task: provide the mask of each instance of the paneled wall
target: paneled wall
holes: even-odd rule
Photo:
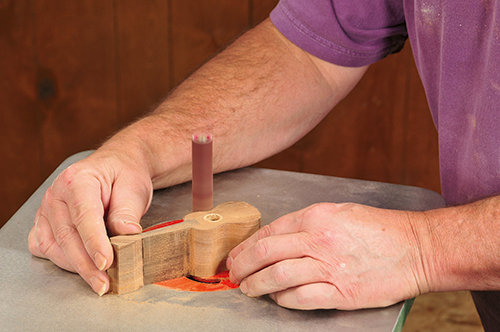
[[[210,56],[238,35],[267,16],[278,0],[251,0],[243,1],[217,0],[80,0],[76,1],[54,0],[0,0],[0,200],[0,227],[12,215],[63,159],[76,152],[97,147],[104,139],[123,126],[153,109],[172,88]],[[265,167],[415,185],[439,191],[436,136],[408,45],[403,51],[373,66],[358,86],[317,128],[291,148],[257,165]]]

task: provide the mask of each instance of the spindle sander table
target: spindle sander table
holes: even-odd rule
[[[187,292],[169,289],[155,285],[148,285],[133,293],[98,297],[78,275],[63,271],[49,261],[33,257],[28,250],[27,239],[36,212],[45,191],[59,173],[69,165],[87,156],[92,152],[82,152],[67,159],[28,200],[0,231],[0,331],[229,331],[365,331],[378,332],[399,331],[411,305],[411,300],[385,308],[353,311],[322,310],[304,311],[281,308],[267,297],[249,298],[236,289],[213,292]],[[440,194],[420,188],[366,181],[255,168],[246,168],[214,176],[214,206],[227,201],[244,201],[258,208],[262,215],[261,223],[264,225],[283,215],[319,202],[353,202],[389,209],[424,210],[442,207],[446,204]],[[156,223],[181,218],[191,211],[191,195],[190,182],[155,192],[151,208],[141,222],[144,228]]]

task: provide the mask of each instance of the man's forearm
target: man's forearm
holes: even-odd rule
[[[138,148],[140,158],[145,158],[156,189],[188,180],[190,176],[189,138],[193,132],[210,132],[215,136],[214,161],[214,171],[217,172],[249,165],[289,147],[315,126],[339,100],[343,98],[361,78],[366,68],[345,68],[332,65],[311,56],[286,40],[268,20],[239,38],[236,42],[203,66],[179,86],[152,114],[118,134],[119,140],[112,139],[104,146],[119,145]]]
[[[492,197],[466,205],[430,211],[423,213],[416,228],[422,252],[424,272],[431,292],[463,290],[500,290],[500,197]]]

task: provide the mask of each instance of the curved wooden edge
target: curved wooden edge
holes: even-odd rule
[[[183,222],[163,228],[136,235],[115,236],[110,239],[114,252],[114,261],[108,272],[111,281],[110,292],[117,294],[127,293],[138,289],[145,285],[160,281],[191,275],[199,277],[206,277],[214,275],[225,269],[225,263],[228,254],[233,248],[260,228],[261,214],[257,209],[248,203],[237,201],[231,201],[219,205],[210,211],[193,213],[186,215]]]

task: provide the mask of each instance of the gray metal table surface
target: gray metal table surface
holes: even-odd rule
[[[122,295],[105,295],[99,298],[78,275],[62,270],[49,261],[33,257],[28,250],[27,237],[32,226],[35,213],[47,188],[64,168],[92,153],[88,151],[73,155],[61,164],[0,231],[0,331],[174,331],[264,331],[399,331],[411,305],[411,300],[385,308],[349,311],[327,310],[299,311],[280,307],[266,296],[255,298],[246,297],[237,289],[214,292],[187,292],[171,290],[155,285],[148,285],[135,292]],[[214,205],[233,200],[245,201],[257,207],[262,214],[262,226],[283,215],[319,202],[354,202],[382,208],[413,210],[427,210],[445,206],[444,198],[432,191],[414,187],[291,172],[254,168],[246,168],[216,175],[214,179]],[[141,222],[145,227],[159,222],[183,218],[191,209],[190,182],[155,192],[151,207]]]

